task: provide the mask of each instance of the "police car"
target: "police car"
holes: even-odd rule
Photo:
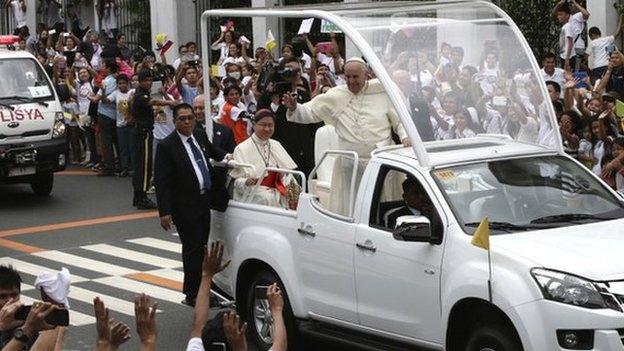
[[[61,105],[51,81],[41,64],[28,52],[10,50],[18,37],[12,36],[0,36],[0,184],[29,183],[34,193],[40,196],[48,196],[53,188],[53,173],[65,169],[67,152],[66,133]]]

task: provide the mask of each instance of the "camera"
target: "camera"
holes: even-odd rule
[[[274,61],[267,61],[262,67],[258,77],[257,85],[259,92],[265,92],[268,85],[273,82],[277,82],[279,79],[278,68],[279,70],[279,64]]]

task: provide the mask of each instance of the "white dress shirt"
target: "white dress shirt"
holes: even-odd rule
[[[190,160],[198,180],[199,186],[199,191],[205,190],[205,181],[202,174],[196,161],[193,153],[188,141],[189,138],[192,138],[194,144],[197,148],[202,154],[202,158],[207,168],[208,165],[202,151],[202,149],[193,136],[186,136],[177,131],[176,131],[180,138]]]

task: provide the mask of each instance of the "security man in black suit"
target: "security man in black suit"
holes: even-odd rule
[[[135,152],[136,158],[133,180],[134,197],[133,198],[133,206],[142,209],[155,209],[157,206],[147,196],[147,190],[149,189],[152,175],[152,151],[154,119],[154,105],[174,105],[175,101],[159,100],[151,98],[151,92],[153,80],[153,74],[151,70],[145,69],[138,73],[139,85],[135,92],[131,109],[135,122],[136,133],[135,134],[135,141],[137,148]]]
[[[207,244],[210,227],[210,210],[226,211],[228,200],[228,194],[225,188],[225,177],[217,173],[209,163],[209,159],[222,160],[227,153],[215,147],[207,140],[201,141],[193,134],[196,124],[196,118],[191,105],[183,103],[174,108],[173,114],[175,130],[158,145],[155,163],[155,177],[156,193],[161,227],[166,230],[171,229],[172,223],[175,223],[182,245],[184,276],[183,291],[186,296],[182,303],[194,306],[201,279],[203,254],[203,247]]]
[[[218,123],[213,123],[213,135],[212,144],[224,151],[231,154],[236,146],[233,131],[228,127]],[[196,127],[198,130],[205,130],[205,108],[204,95],[200,93],[194,100],[193,108],[198,122]],[[201,135],[201,131],[197,131],[199,132]]]

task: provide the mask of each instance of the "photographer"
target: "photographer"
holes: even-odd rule
[[[281,98],[284,94],[289,93],[296,97],[298,103],[310,102],[311,94],[308,81],[302,77],[302,66],[300,60],[293,56],[288,56],[283,59],[275,72],[271,74],[265,70],[260,80],[268,81],[258,102],[258,109],[268,108],[275,112],[275,133],[273,138],[281,143],[287,151],[289,155],[306,175],[314,168],[314,138],[316,131],[323,123],[318,123],[307,125],[290,122],[286,119],[286,108],[281,102]]]

